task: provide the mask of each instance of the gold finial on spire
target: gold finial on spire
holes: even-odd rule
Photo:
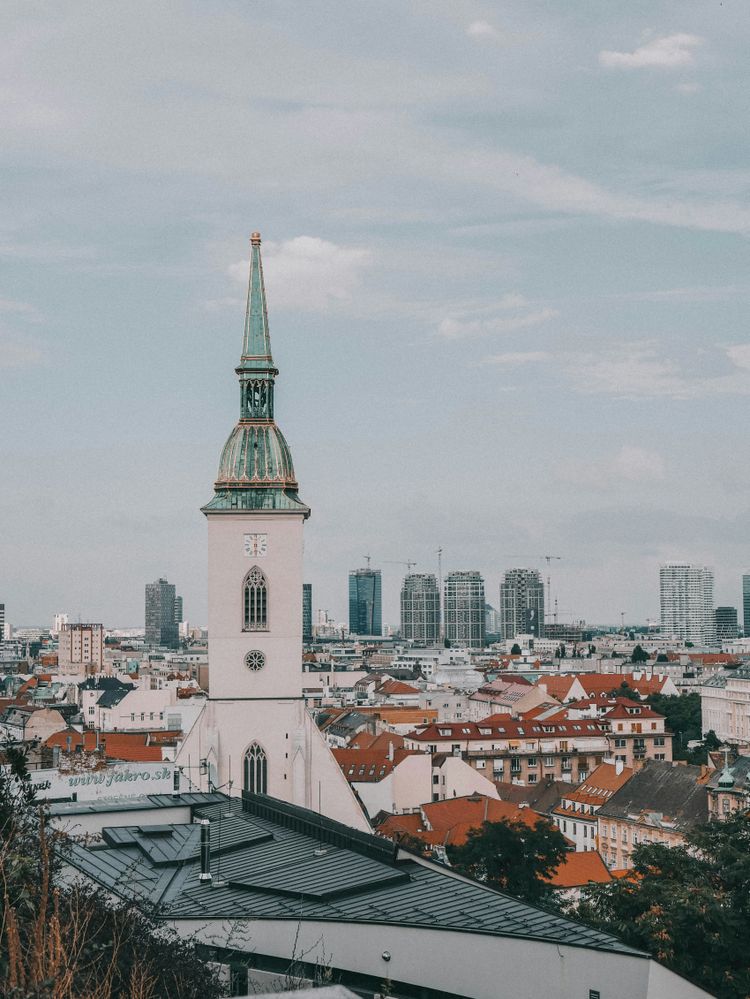
[[[261,236],[260,232],[256,231],[251,234],[250,241],[251,239],[251,244],[256,245],[260,245],[261,241]]]

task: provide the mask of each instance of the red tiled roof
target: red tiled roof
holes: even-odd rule
[[[612,875],[597,851],[590,851],[576,852],[568,851],[563,861],[547,879],[548,883],[556,888],[565,888],[578,887],[591,883],[605,883],[612,880]]]
[[[471,830],[480,828],[485,821],[492,822],[504,821],[520,822],[533,828],[540,821],[546,821],[542,816],[528,808],[520,808],[515,804],[477,794],[424,804],[420,807],[425,819],[417,814],[389,816],[377,829],[380,834],[396,840],[405,833],[419,838],[429,846],[461,845],[465,843]]]
[[[129,762],[160,762],[164,758],[160,745],[147,745],[149,733],[122,733],[104,732],[99,734],[98,749],[109,759],[117,759]],[[89,730],[82,733],[69,729],[54,734],[46,740],[45,745],[67,750],[68,746],[68,737],[70,737],[70,748],[74,750],[80,747],[87,751],[97,750],[97,732]]]
[[[452,722],[432,724],[418,731],[413,731],[408,734],[408,738],[422,742],[435,743],[444,740],[460,741],[484,740],[494,737],[513,739],[524,738],[541,739],[559,736],[592,737],[599,736],[608,730],[607,725],[597,719],[588,719],[557,721],[537,720],[514,720],[504,715],[495,715],[480,722]]]
[[[394,750],[404,748],[405,742],[404,737],[399,734],[391,732],[382,732],[376,735],[371,734],[365,731],[353,735],[348,744],[348,748],[363,750],[368,750],[387,753],[389,745],[393,745]]]
[[[334,748],[332,752],[347,779],[350,783],[373,782],[378,782],[390,774],[397,765],[406,757],[410,755],[418,755],[415,750],[396,749],[391,760],[385,752],[347,748]]]
[[[419,694],[419,689],[396,679],[389,679],[378,688],[377,694],[394,695]]]

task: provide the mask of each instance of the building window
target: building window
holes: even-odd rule
[[[96,707],[92,706],[88,708],[88,711],[89,715],[94,715],[95,713],[95,708]]]
[[[614,740],[615,748],[624,748],[626,745],[626,740],[623,738],[617,738]]]
[[[511,773],[521,773],[521,761],[520,757],[511,757]]]
[[[532,773],[528,774],[528,782],[529,784],[533,784],[538,782],[538,775],[535,773]]]
[[[544,756],[544,767],[555,767],[555,758],[552,756]]]
[[[265,751],[257,743],[253,743],[245,754],[244,763],[244,789],[250,793],[267,794],[267,759]]]
[[[266,579],[263,573],[257,566],[253,566],[246,575],[243,586],[244,602],[244,619],[243,630],[248,631],[267,630],[268,623],[267,604],[267,586]]]
[[[654,739],[654,745],[657,746],[664,746],[665,744],[665,737],[663,736],[656,736]]]
[[[246,654],[244,661],[247,668],[252,671],[259,671],[265,666],[265,656],[260,650],[252,650]]]
[[[536,757],[529,757],[527,761],[527,764],[529,768],[534,768],[538,766],[538,761]]]

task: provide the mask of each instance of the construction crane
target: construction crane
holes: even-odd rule
[[[372,558],[369,554],[363,556],[367,564],[366,567],[369,572],[370,569],[370,565]]]
[[[384,560],[384,564],[394,564],[405,565],[407,568],[407,572],[410,573],[412,568],[418,564],[415,560]]]
[[[546,616],[549,618],[551,609],[551,584],[550,563],[554,560],[561,560],[563,557],[552,555],[540,555],[539,558],[545,560],[547,564],[547,576],[546,580],[547,586],[547,600],[546,602],[547,612]],[[554,620],[557,624],[557,612],[555,612]]]

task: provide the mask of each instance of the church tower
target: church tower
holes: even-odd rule
[[[236,372],[240,390],[240,416],[222,451],[213,497],[202,509],[208,522],[209,699],[199,721],[182,744],[177,762],[188,769],[192,786],[227,788],[231,779],[233,794],[242,789],[269,795],[311,808],[360,829],[370,828],[345,778],[305,706],[302,691],[302,660],[303,526],[311,511],[299,498],[290,449],[274,418],[275,379],[278,373],[272,358],[261,256],[261,236],[256,232],[251,235],[250,270],[242,353]]]

